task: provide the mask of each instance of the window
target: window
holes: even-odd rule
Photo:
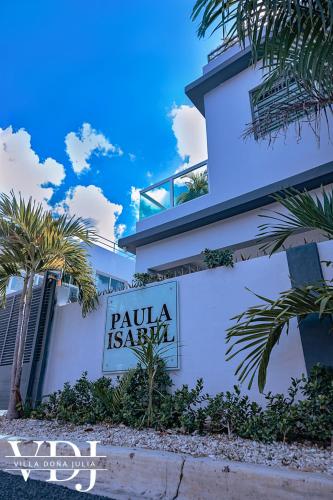
[[[255,99],[262,87],[260,86],[250,91],[250,98],[252,113],[252,120],[254,127],[254,134],[256,139],[262,138],[278,129],[285,124],[290,123],[301,117],[306,115],[305,109],[296,109],[292,111],[286,109],[290,106],[304,100],[305,92],[300,89],[296,82],[291,79],[290,81],[282,80],[273,85],[270,90],[262,94],[255,103]],[[285,113],[283,110],[282,102],[286,104],[285,109]]]
[[[14,276],[10,278],[8,287],[7,288],[7,293],[11,293],[19,291],[21,291],[23,287],[23,276]],[[42,275],[37,274],[34,278],[34,286],[41,286],[45,277]]]
[[[68,301],[70,303],[79,301],[78,300],[79,294],[79,290],[78,286],[74,284],[74,280],[70,274],[64,274],[62,278],[62,286],[69,288],[69,292]]]
[[[125,287],[125,283],[122,281],[112,278],[111,279],[111,288],[115,291],[120,291],[124,289]]]
[[[19,291],[23,288],[23,277],[14,276],[10,278],[9,284],[7,290],[8,293]]]
[[[108,291],[106,290],[120,291],[124,289],[125,287],[125,282],[111,277],[111,276],[106,275],[98,273],[96,273],[96,287],[98,291],[99,292]]]

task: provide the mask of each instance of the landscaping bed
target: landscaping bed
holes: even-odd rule
[[[157,431],[149,429],[133,429],[123,425],[113,426],[109,424],[79,425],[59,423],[55,421],[44,421],[33,419],[21,419],[9,422],[5,417],[0,417],[0,434],[37,439],[52,440],[56,439],[77,442],[89,440],[99,440],[104,444],[118,446],[176,452],[196,457],[209,457],[217,460],[222,459],[285,468],[307,472],[318,472],[333,476],[333,455],[332,451],[313,444],[287,443],[276,442],[270,443],[262,443],[237,437],[231,438],[224,434],[205,435],[191,434],[183,434],[172,431]]]

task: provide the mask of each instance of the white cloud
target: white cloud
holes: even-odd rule
[[[102,133],[98,133],[95,129],[93,129],[89,123],[84,123],[78,133],[70,132],[65,136],[66,151],[72,164],[75,173],[80,174],[85,170],[89,170],[91,166],[89,162],[90,159],[93,154],[105,156],[112,154],[120,156],[124,153],[120,148],[112,144]]]
[[[131,201],[130,205],[132,209],[132,211],[134,215],[136,220],[139,220],[140,199],[140,192],[141,188],[138,188],[134,186],[131,186],[131,191],[130,193],[131,197]]]
[[[128,154],[130,161],[134,162],[136,159],[136,155],[132,153],[130,153]]]
[[[0,190],[8,194],[12,188],[16,194],[21,192],[24,197],[31,196],[38,201],[48,202],[54,191],[54,187],[59,186],[65,177],[65,171],[63,165],[51,158],[47,158],[44,162],[40,160],[39,156],[34,152],[31,146],[31,135],[23,129],[14,132],[11,126],[6,129],[0,129]]]
[[[66,197],[62,202],[57,205],[56,209],[60,212],[64,211],[76,216],[80,216],[86,219],[90,219],[95,225],[98,234],[111,240],[115,241],[121,232],[125,229],[124,225],[117,225],[117,221],[123,209],[122,205],[113,203],[107,199],[103,193],[102,189],[94,185],[85,186],[79,185],[71,189],[66,193]]]
[[[127,227],[126,224],[121,223],[116,226],[116,238],[119,239],[122,237]]]
[[[172,129],[177,141],[177,151],[179,155],[186,163],[177,170],[191,166],[207,159],[206,126],[204,118],[196,108],[191,106],[186,105],[176,106],[175,104],[170,113],[172,120]]]

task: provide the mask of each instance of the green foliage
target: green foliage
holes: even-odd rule
[[[29,408],[25,408],[26,416],[44,419],[55,419],[76,424],[93,424],[99,422],[107,422],[135,427],[150,426],[159,430],[171,429],[188,433],[199,432],[226,433],[229,437],[238,436],[264,442],[279,441],[300,441],[307,440],[325,444],[330,442],[333,431],[333,369],[318,365],[313,368],[310,377],[292,381],[287,395],[267,393],[265,397],[267,403],[264,407],[250,400],[248,396],[242,394],[238,386],[234,386],[234,391],[222,392],[213,397],[203,392],[203,380],[199,379],[192,390],[186,384],[171,393],[172,382],[162,362],[157,369],[154,385],[151,422],[147,422],[147,409],[149,404],[148,375],[146,370],[139,366],[129,372],[112,384],[110,379],[103,377],[93,382],[88,381],[86,372],[72,387],[67,383],[62,390],[50,395],[47,400],[29,414]]]
[[[233,435],[265,442],[278,441],[302,441],[307,440],[329,444],[333,433],[333,369],[317,365],[312,369],[309,379],[303,376],[301,380],[292,379],[287,396],[269,393],[264,396],[266,401],[265,408],[249,400],[248,396],[241,395],[239,388],[235,385],[233,393],[229,392],[217,394],[214,398],[209,397],[204,413],[209,417],[211,432],[226,432],[229,436]]]
[[[324,236],[329,239],[333,239],[333,190],[327,191],[323,188],[319,196],[311,194],[307,191],[299,191],[295,189],[288,189],[283,194],[274,196],[275,200],[289,212],[284,213],[279,211],[275,211],[260,215],[262,217],[270,221],[259,226],[259,232],[258,237],[262,238],[264,243],[262,248],[269,249],[271,254],[280,249],[281,249],[287,238],[301,231],[312,230],[318,230]]]
[[[123,392],[117,412],[113,412],[113,422],[119,424],[121,423],[133,427],[141,427],[146,426],[159,427],[157,412],[165,397],[169,394],[169,390],[172,384],[169,376],[165,369],[164,365],[161,361],[157,368],[154,380],[154,390],[152,394],[153,399],[152,404],[153,412],[149,423],[147,419],[149,400],[149,384],[147,371],[139,365],[133,372],[130,380]]]
[[[324,441],[328,441],[332,438],[333,432],[333,368],[324,368],[318,365],[312,369],[311,376],[306,380],[303,376],[302,383],[303,381],[302,393],[305,398],[298,403],[299,426],[301,434],[304,439]]]
[[[227,330],[227,341],[231,344],[227,352],[229,360],[241,352],[245,352],[244,358],[237,368],[236,373],[241,382],[248,378],[250,388],[255,377],[258,373],[258,385],[260,392],[264,390],[271,352],[280,339],[283,332],[288,333],[290,320],[297,317],[302,319],[312,313],[318,313],[321,317],[333,314],[333,283],[328,281],[324,281],[315,284],[291,289],[281,293],[276,300],[255,294],[263,303],[252,307],[232,318],[236,323]],[[263,249],[269,249],[271,254],[280,249],[288,237],[302,230],[318,230],[329,239],[333,239],[333,191],[329,193],[322,191],[322,198],[310,195],[307,191],[301,192],[294,190],[288,190],[282,195],[275,198],[288,212],[275,212],[261,216],[272,220],[258,227],[260,231],[259,235],[263,240]]]
[[[310,285],[293,289],[280,293],[279,297],[275,300],[255,294],[264,303],[251,307],[244,312],[232,318],[236,323],[227,330],[227,343],[232,342],[226,353],[228,361],[245,350],[245,355],[235,372],[241,382],[245,381],[249,377],[248,387],[251,388],[255,375],[258,374],[257,379],[260,392],[264,390],[271,351],[278,343],[283,332],[288,334],[290,321],[294,318],[298,317],[302,319],[312,313],[318,313],[322,316],[333,314],[333,286],[320,285]]]
[[[198,379],[195,388],[189,389],[188,385],[184,385],[180,388],[175,390],[173,394],[168,394],[163,398],[162,403],[157,413],[157,421],[162,428],[175,428],[180,429],[184,432],[192,432],[197,430],[202,432],[206,416],[205,410],[202,406],[209,396],[202,394],[203,388],[203,379]]]
[[[158,275],[146,272],[143,273],[136,273],[134,274],[133,285],[135,287],[140,287],[157,281],[161,281]]]
[[[227,267],[234,267],[233,254],[229,249],[223,250],[218,249],[212,250],[206,248],[202,253],[204,257],[204,262],[207,266],[210,269],[222,266]]]
[[[31,287],[36,274],[44,274],[50,270],[55,270],[70,274],[73,279],[73,283],[78,286],[79,292],[78,298],[84,315],[96,307],[98,300],[92,268],[89,264],[87,250],[82,244],[91,245],[95,237],[95,231],[87,220],[77,217],[71,217],[66,214],[55,218],[52,211],[45,210],[42,204],[38,203],[31,198],[25,200],[20,196],[16,197],[13,191],[8,195],[0,194],[0,302],[6,302],[6,290],[9,280],[12,276],[21,276],[31,277]]]
[[[208,184],[207,173],[205,172],[198,173],[191,172],[188,174],[186,174],[186,178],[190,180],[185,182],[186,189],[188,190],[178,195],[176,201],[176,205],[178,205],[194,199],[208,193]]]
[[[250,402],[248,396],[242,395],[238,386],[234,386],[234,392],[226,391],[228,392],[218,394],[214,397],[209,398],[208,403],[206,408],[206,412],[210,420],[210,427],[213,432],[226,432],[230,438],[233,434],[244,435],[244,426],[249,424],[252,419],[261,415],[262,411],[261,407],[255,402]]]
[[[154,403],[155,381],[159,368],[160,369],[164,367],[164,362],[161,357],[165,355],[170,348],[169,344],[164,345],[164,341],[169,326],[162,323],[157,322],[156,329],[151,327],[150,332],[141,337],[141,342],[136,346],[131,346],[130,348],[134,354],[140,366],[144,369],[147,376],[148,403],[147,410],[147,422],[149,427],[153,421],[154,409],[153,407]]]
[[[92,382],[88,380],[86,371],[72,387],[68,382],[64,385],[63,389],[48,395],[42,403],[30,413],[32,417],[52,420],[55,419],[76,424],[93,424],[99,422],[106,421],[118,424],[122,423],[134,427],[142,427],[146,422],[149,397],[148,390],[148,378],[146,370],[139,366],[127,372],[113,383],[111,379],[102,377]],[[156,375],[154,380],[153,407],[158,408],[171,385],[170,378],[161,362],[156,371]]]
[[[262,0],[196,0],[191,19],[201,18],[198,33],[201,38],[208,29],[221,30],[224,41],[221,50],[225,52],[230,46],[238,45],[242,48],[249,44],[254,65],[259,62],[264,71],[264,83],[256,99],[269,92],[273,85],[280,81],[295,82],[301,90],[301,95],[297,102],[282,101],[271,105],[267,111],[267,120],[273,114],[279,116],[282,129],[286,127],[297,110],[305,110],[309,121],[316,117],[318,134],[321,117],[326,115],[333,101],[333,85],[332,81],[333,63],[333,32],[331,28],[333,23],[332,0]]]
[[[110,411],[112,407],[114,389],[112,385],[112,381],[106,377],[102,377],[93,382],[89,381],[87,377],[87,372],[84,372],[80,379],[72,386],[67,382],[62,389],[48,396],[47,401],[38,406],[31,414],[37,418],[56,419],[77,424],[91,423],[91,424],[109,419],[111,415]]]

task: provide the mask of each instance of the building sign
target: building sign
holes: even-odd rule
[[[137,365],[137,360],[130,347],[140,345],[146,335],[156,332],[158,324],[163,325],[163,342],[161,350],[161,357],[165,360],[167,368],[172,369],[178,368],[178,339],[177,282],[168,282],[117,293],[108,296],[103,359],[103,372],[118,372],[125,371]]]

